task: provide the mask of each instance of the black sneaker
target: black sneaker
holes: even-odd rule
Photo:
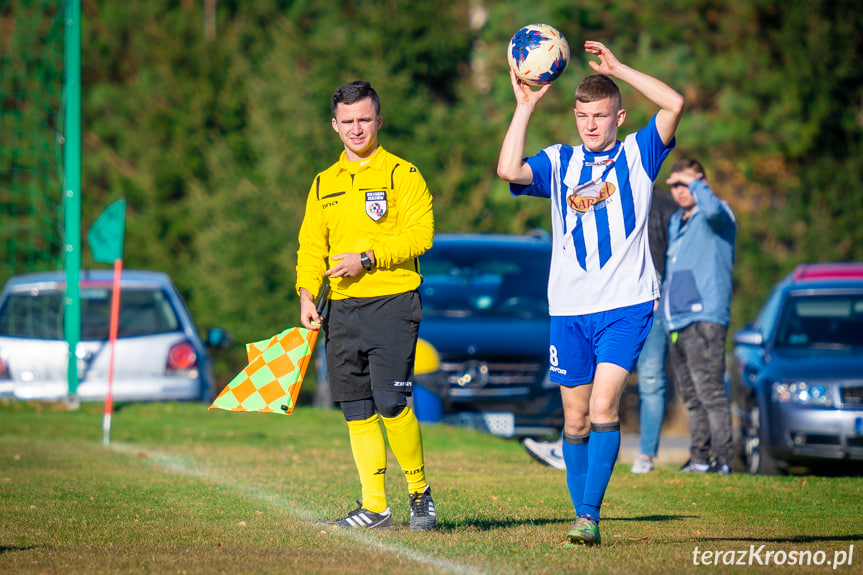
[[[392,528],[393,522],[391,511],[389,507],[380,513],[376,513],[363,508],[361,503],[357,501],[359,507],[350,513],[343,519],[328,524],[332,529],[345,528],[387,529]]]
[[[713,461],[710,466],[709,472],[714,473],[721,475],[732,475],[732,470],[729,464],[725,463],[719,463],[719,461]]]
[[[418,492],[409,495],[410,513],[410,527],[412,531],[422,531],[434,529],[436,525],[436,515],[434,503],[430,492],[430,488],[428,485],[422,493]]]

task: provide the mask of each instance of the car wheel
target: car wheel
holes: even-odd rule
[[[763,423],[759,407],[755,404],[750,411],[749,426],[746,431],[744,443],[744,454],[747,471],[751,474],[774,475],[780,474],[781,470],[775,459],[768,453],[766,435],[767,430]]]

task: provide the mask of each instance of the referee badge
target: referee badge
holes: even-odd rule
[[[387,212],[387,200],[385,191],[370,191],[365,193],[365,209],[366,213],[372,220],[377,221],[381,219]]]

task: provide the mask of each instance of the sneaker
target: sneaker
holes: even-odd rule
[[[562,451],[562,440],[560,439],[554,442],[540,442],[527,437],[522,443],[530,455],[540,462],[559,470],[566,470],[565,464]]]
[[[690,459],[680,468],[680,472],[685,473],[706,473],[710,471],[710,465],[707,463],[700,463],[694,462]]]
[[[709,472],[716,473],[720,475],[731,475],[732,471],[730,465],[726,463],[719,463],[718,461],[714,461],[710,466]]]
[[[430,488],[428,485],[423,492],[416,492],[409,495],[410,513],[410,527],[412,531],[423,531],[435,528],[436,524],[436,515],[434,503],[430,492]]]
[[[584,545],[588,546],[599,545],[601,541],[600,534],[597,521],[585,516],[579,515],[576,520],[573,526],[567,534],[568,542],[573,545]]]
[[[357,501],[359,507],[350,513],[343,519],[328,524],[332,529],[347,528],[389,529],[393,526],[393,521],[391,511],[389,507],[380,513],[376,513],[363,508],[361,502]]]
[[[653,459],[649,456],[642,454],[640,454],[635,457],[631,470],[632,473],[637,474],[645,474],[654,470],[654,466]]]

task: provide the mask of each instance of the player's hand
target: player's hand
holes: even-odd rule
[[[337,278],[344,277],[349,278],[357,276],[364,272],[361,261],[361,254],[348,252],[332,256],[331,261],[336,262],[330,269],[326,271],[326,276],[330,278]]]
[[[611,50],[607,48],[604,44],[594,41],[585,41],[584,48],[586,53],[595,55],[599,58],[599,62],[593,61],[588,61],[589,66],[597,73],[612,76],[614,75],[614,70],[620,63]]]
[[[510,67],[510,74],[511,82],[516,99],[517,104],[527,104],[534,108],[550,88],[551,84],[544,85],[537,90],[535,90],[529,85],[521,81],[516,75],[514,70]]]

